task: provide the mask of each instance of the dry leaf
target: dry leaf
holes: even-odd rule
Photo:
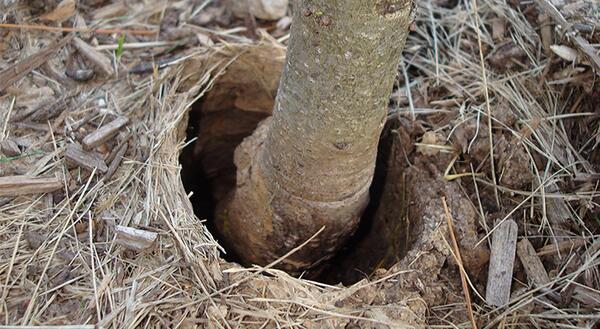
[[[75,0],[62,0],[57,6],[54,10],[41,16],[40,19],[49,21],[58,22],[62,22],[68,19],[74,14],[75,10]]]
[[[553,52],[557,55],[563,59],[567,61],[571,61],[571,62],[576,60],[578,55],[577,51],[567,46],[561,45],[551,45],[550,47]]]

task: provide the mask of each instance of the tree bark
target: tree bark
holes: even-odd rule
[[[217,227],[225,241],[244,262],[264,265],[270,263],[304,242],[324,226],[323,231],[300,250],[279,264],[280,268],[293,272],[301,271],[330,258],[354,232],[369,199],[368,194],[374,171],[378,141],[387,116],[387,106],[410,22],[413,5],[412,0],[303,0],[296,3],[286,62],[278,93],[272,118],[267,120],[236,149],[237,188],[217,209]]]

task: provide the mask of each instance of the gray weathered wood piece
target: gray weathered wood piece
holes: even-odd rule
[[[520,240],[517,246],[517,253],[524,267],[526,273],[528,277],[533,283],[537,287],[542,286],[550,282],[549,277],[541,261],[534,248],[527,238],[523,238],[525,239]]]
[[[499,226],[493,233],[489,268],[486,292],[486,300],[487,304],[495,306],[501,306],[506,304],[510,301],[511,286],[513,274],[517,236],[518,230],[516,222],[509,219],[499,225]]]

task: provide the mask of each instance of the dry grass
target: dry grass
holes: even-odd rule
[[[0,158],[0,175],[59,176],[64,182],[64,193],[0,198],[0,324],[30,326],[73,324],[120,328],[145,327],[272,328],[333,328],[356,322],[362,327],[401,327],[435,323],[437,327],[469,327],[464,304],[437,305],[424,308],[417,295],[408,296],[401,302],[385,304],[385,290],[398,282],[405,271],[393,270],[372,281],[364,280],[350,287],[331,286],[292,277],[271,268],[243,268],[220,259],[220,247],[194,213],[180,179],[179,153],[184,146],[183,135],[189,106],[209,89],[219,72],[246,47],[252,47],[243,27],[226,30],[180,22],[181,27],[196,33],[213,36],[214,46],[206,43],[175,50],[160,36],[127,36],[123,57],[115,59],[116,35],[98,37],[102,54],[110,58],[117,75],[78,84],[61,75],[72,48],[62,48],[43,65],[34,69],[0,97],[0,139],[19,137],[27,150],[17,158]],[[461,185],[482,192],[491,187],[506,218],[512,216],[520,225],[519,236],[533,239],[548,250],[557,249],[545,261],[552,266],[550,283],[537,287],[517,275],[512,286],[516,288],[509,304],[496,310],[484,305],[482,288],[473,285],[473,312],[481,327],[589,327],[600,318],[599,223],[589,220],[598,214],[598,175],[592,162],[600,130],[597,116],[598,102],[589,104],[589,89],[598,97],[597,77],[586,64],[572,65],[545,53],[537,29],[521,11],[499,0],[484,0],[474,7],[472,2],[462,2],[450,10],[432,1],[420,2],[415,30],[407,42],[402,75],[410,80],[410,89],[402,78],[391,114],[414,115],[422,121],[431,116],[450,114],[453,119],[432,127],[451,136],[456,128],[473,121],[494,142],[492,133],[502,132],[515,138],[526,149],[534,179],[528,191],[503,186],[501,166],[486,165],[461,178]],[[65,146],[90,132],[114,115],[127,116],[131,122],[112,144],[127,144],[127,150],[113,175],[68,168],[63,157]],[[131,1],[126,14],[112,19],[93,20],[84,14],[87,25],[104,30],[157,30],[171,7],[189,19],[207,9],[203,3],[194,7],[190,1],[138,1]],[[61,35],[52,32],[0,28],[0,71],[36,53]],[[136,253],[115,243],[114,225],[131,226],[159,233],[154,249]],[[58,101],[64,94],[73,96],[56,117],[28,124],[12,121],[17,114]],[[489,68],[490,51],[503,42],[514,43],[523,53],[507,60],[516,62],[516,68],[503,73]],[[33,21],[27,5],[4,1],[0,6],[0,22],[22,25]],[[126,74],[127,70],[154,57],[168,59],[166,67],[141,74]],[[474,198],[487,242],[492,229],[478,191]],[[504,40],[494,40],[491,21],[503,20],[506,30]],[[507,112],[519,119],[516,125],[505,124]],[[572,248],[557,248],[566,241],[577,241]],[[262,37],[268,44],[278,42],[263,32]]]

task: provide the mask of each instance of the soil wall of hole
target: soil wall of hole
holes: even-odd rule
[[[308,273],[304,277],[330,283],[350,284],[365,278],[375,278],[390,269],[399,270],[417,266],[433,275],[426,279],[431,302],[446,302],[451,294],[441,292],[457,286],[458,278],[447,264],[449,253],[440,198],[445,196],[453,213],[467,269],[476,274],[481,273],[489,255],[485,246],[474,247],[478,240],[475,210],[456,184],[443,180],[443,168],[450,158],[439,154],[421,154],[412,145],[424,132],[419,126],[407,119],[396,117],[388,121],[380,142],[376,172],[371,191],[371,201],[356,235],[333,260]],[[284,49],[271,46],[255,46],[241,53],[217,78],[211,90],[194,105],[190,112],[187,133],[189,140],[196,139],[182,152],[183,180],[187,190],[195,192],[192,200],[197,216],[208,221],[209,230],[213,228],[213,206],[235,187],[235,167],[233,163],[233,153],[237,145],[252,132],[259,122],[269,116],[273,106],[284,58]],[[236,262],[236,255],[226,254],[224,259]],[[415,283],[409,279],[405,287],[407,293]],[[452,272],[442,276],[437,276],[443,269]],[[212,230],[221,244],[228,249],[216,232]],[[436,256],[420,258],[425,253]]]

